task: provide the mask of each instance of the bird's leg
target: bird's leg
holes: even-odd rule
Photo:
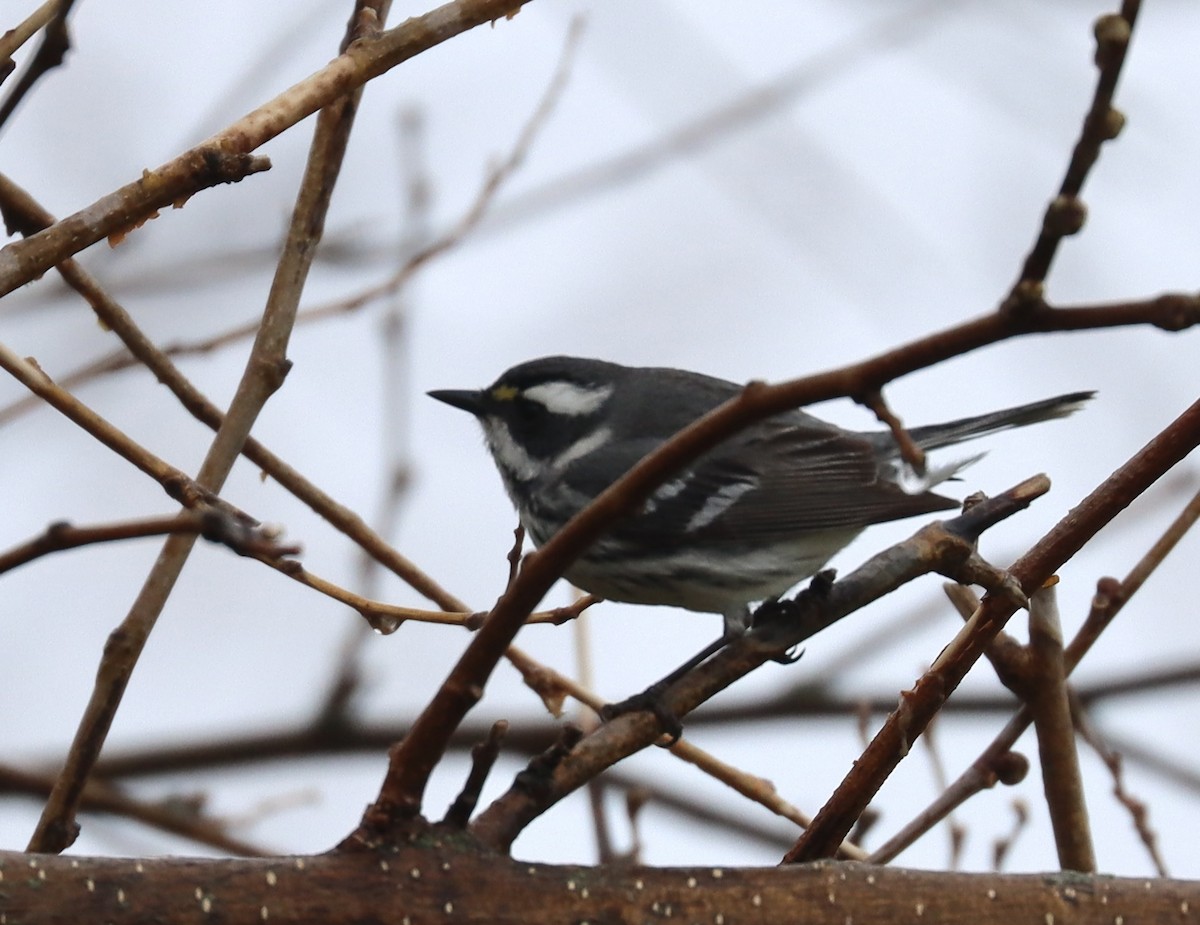
[[[724,615],[725,631],[721,637],[708,645],[664,677],[643,691],[615,704],[606,704],[600,711],[600,718],[606,722],[626,713],[646,710],[652,713],[671,740],[663,745],[670,748],[682,735],[682,723],[663,703],[662,696],[669,688],[692,670],[705,662],[731,642],[746,633],[749,622],[749,609],[741,609]]]
[[[797,611],[796,602],[807,595],[824,596],[828,593],[836,576],[836,570],[826,569],[814,575],[808,586],[791,600],[773,599],[765,602],[752,613],[747,606],[723,614],[724,634],[670,673],[643,691],[615,704],[608,704],[600,709],[600,718],[605,722],[627,713],[645,710],[653,714],[669,738],[664,747],[672,746],[682,734],[682,723],[663,703],[662,696],[669,688],[692,670],[705,662],[731,642],[744,635],[756,626],[774,621],[787,619]],[[781,664],[791,664],[799,660],[803,652],[790,649],[773,657],[774,661]]]

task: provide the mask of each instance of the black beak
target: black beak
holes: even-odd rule
[[[435,390],[427,393],[430,397],[454,407],[468,412],[477,417],[484,413],[486,406],[486,393],[482,391],[470,390]]]

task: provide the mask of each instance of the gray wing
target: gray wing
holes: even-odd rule
[[[870,524],[955,508],[958,502],[929,492],[909,494],[884,476],[871,441],[864,435],[850,433],[799,412],[762,423],[705,455],[696,464],[659,488],[638,513],[614,529],[614,534],[649,542],[675,539],[686,533],[692,543],[768,543],[790,539],[809,531],[860,529]],[[574,463],[565,475],[565,486],[590,498],[609,484],[605,474],[625,471],[657,445],[654,441],[605,447]]]

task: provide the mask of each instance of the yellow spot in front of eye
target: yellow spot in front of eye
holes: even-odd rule
[[[500,385],[493,388],[491,392],[492,398],[497,401],[511,401],[516,399],[520,393],[519,389],[510,385]]]

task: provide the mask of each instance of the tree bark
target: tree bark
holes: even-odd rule
[[[964,922],[981,925],[1027,922],[1049,923],[1180,922],[1200,906],[1200,882],[1161,879],[1134,879],[1059,873],[1014,875],[929,872],[836,862],[768,868],[655,868],[615,865],[602,867],[526,864],[483,851],[461,833],[433,829],[414,834],[404,847],[264,859],[111,859],[0,852],[0,920],[9,923],[119,922],[123,923],[250,922],[287,923],[464,922],[511,923],[623,923],[657,921],[733,923]]]

